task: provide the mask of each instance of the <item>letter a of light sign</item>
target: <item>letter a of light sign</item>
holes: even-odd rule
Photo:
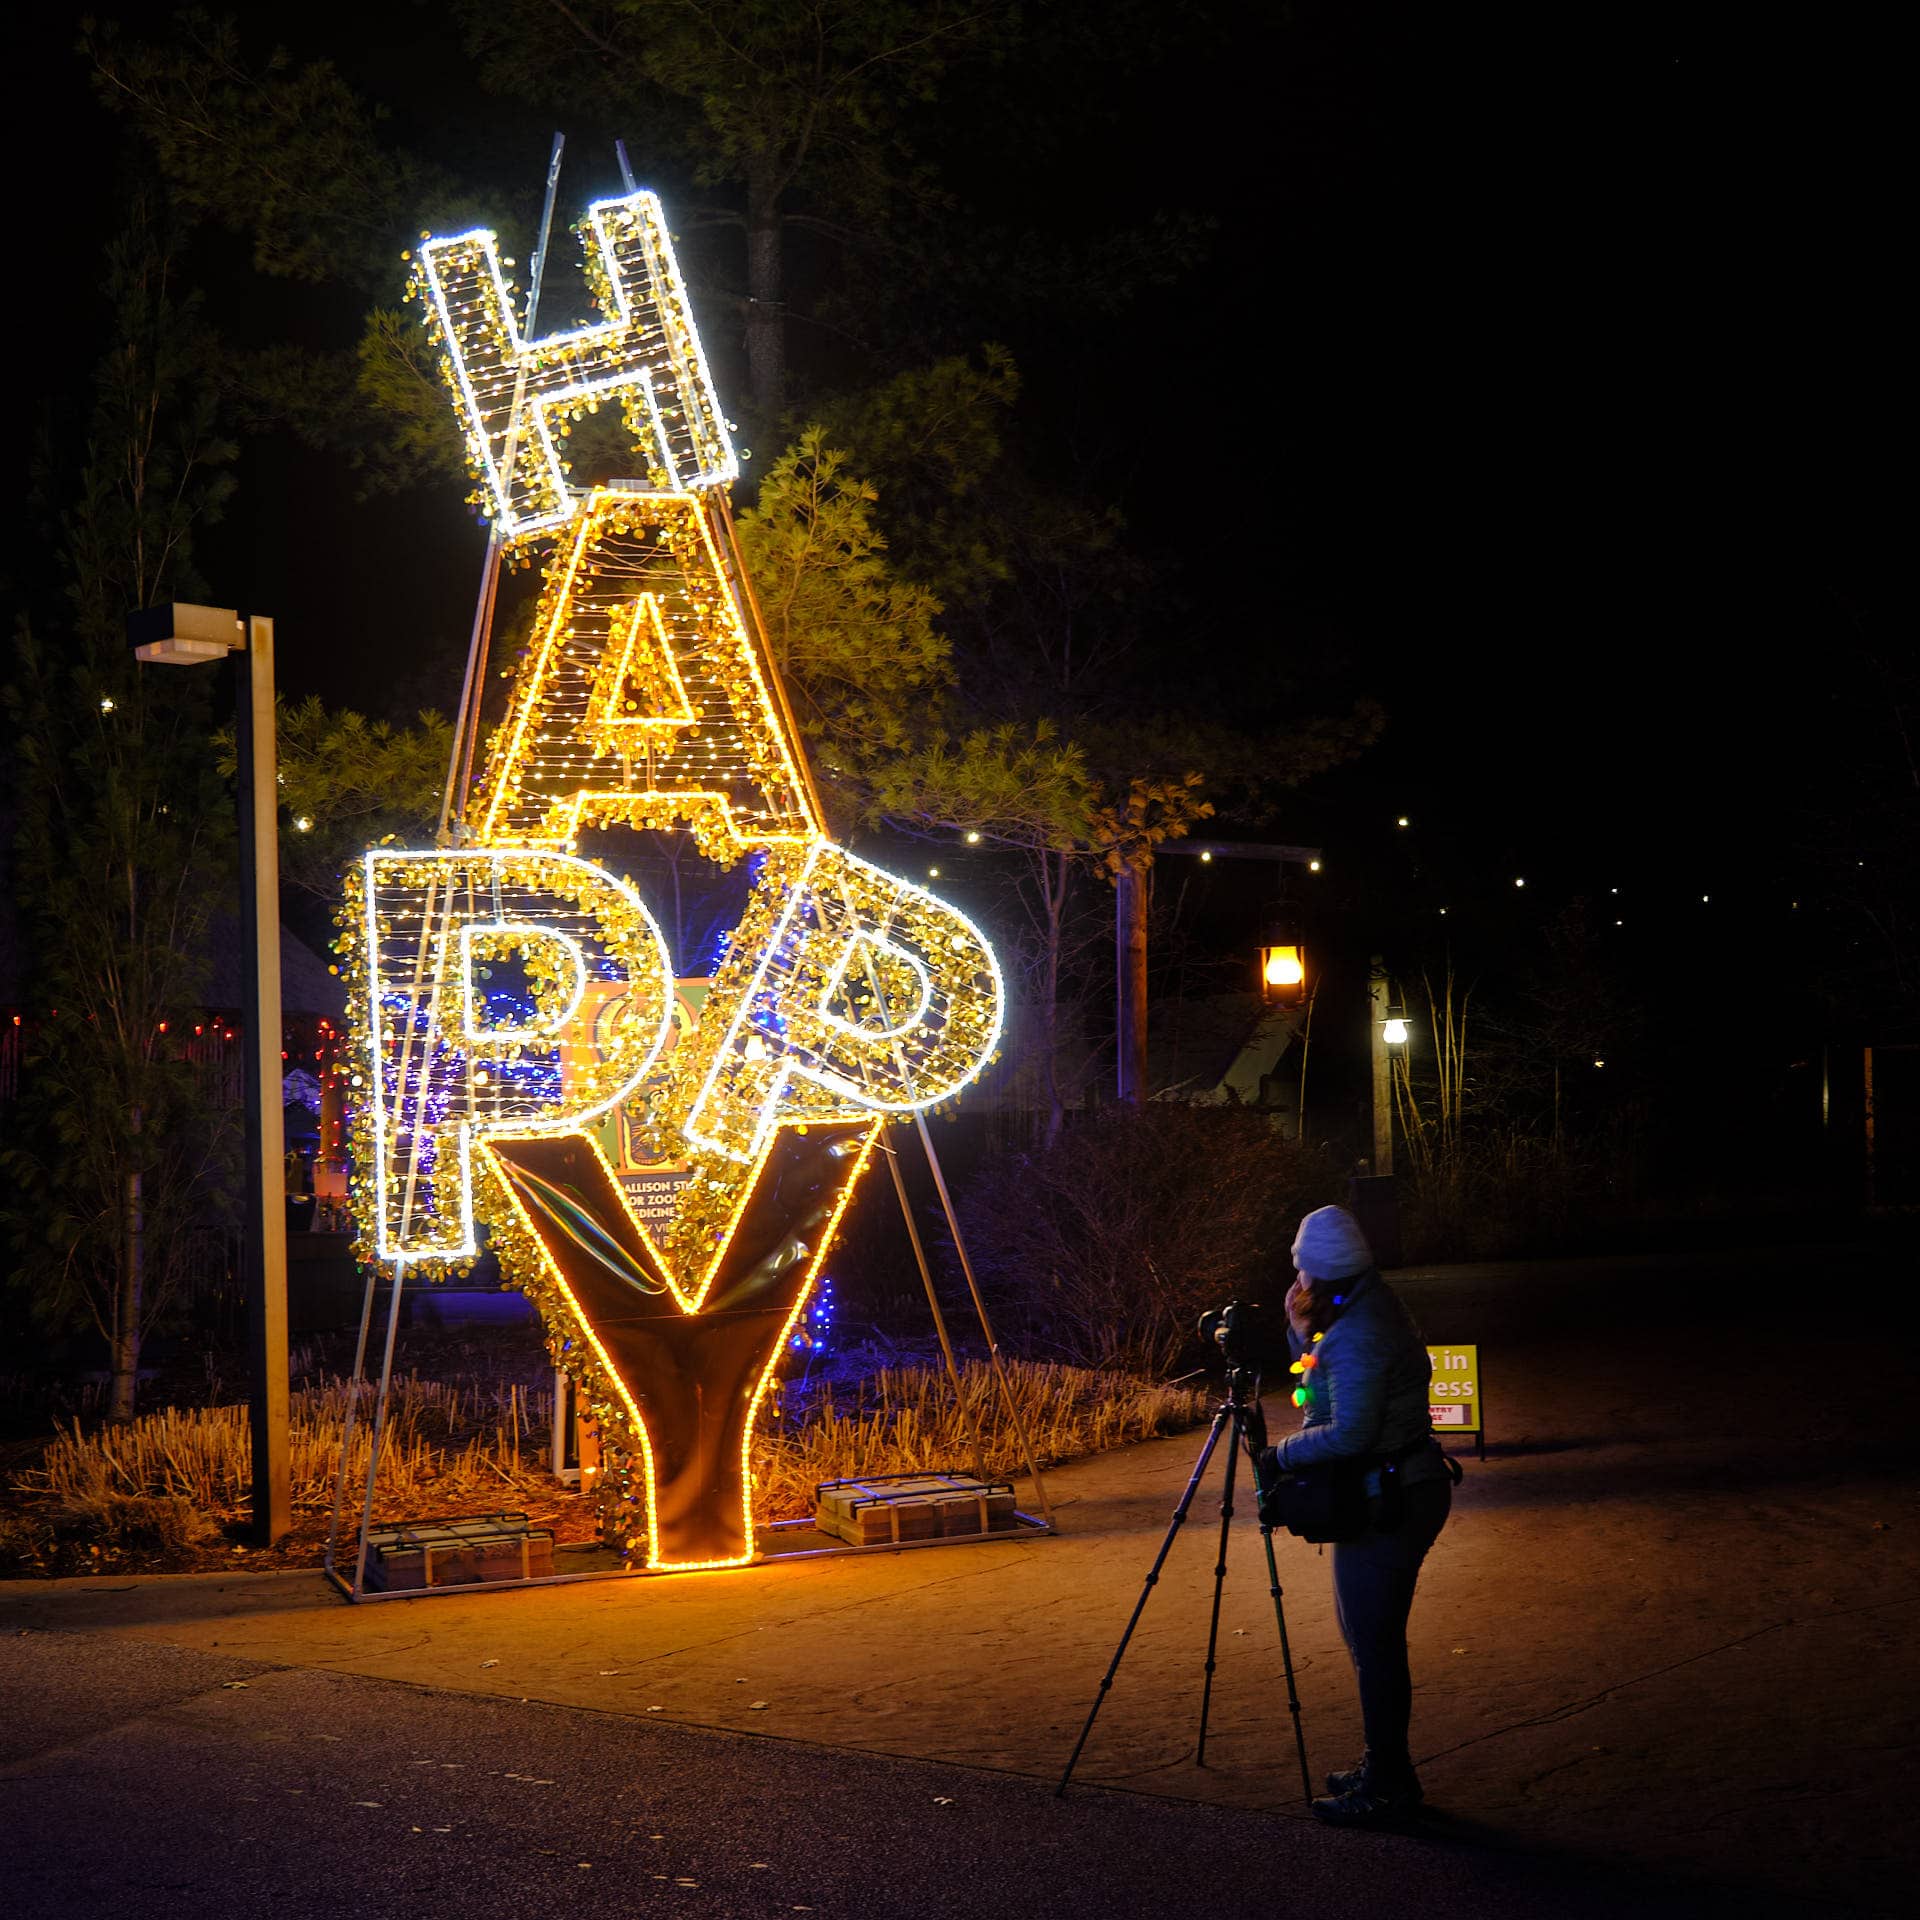
[[[351,996],[353,1201],[364,1247],[389,1267],[456,1272],[477,1256],[483,1225],[506,1278],[534,1298],[606,1449],[601,1491],[606,1531],[653,1569],[744,1564],[754,1553],[748,1457],[754,1419],[885,1117],[948,1100],[982,1070],[998,1042],[1005,993],[994,954],[977,927],[941,900],[835,845],[824,833],[761,639],[734,590],[712,497],[736,468],[657,199],[641,192],[591,206],[581,230],[601,323],[523,341],[492,233],[425,240],[412,279],[465,430],[480,503],[507,541],[554,543],[531,643],[468,810],[468,844],[425,851],[374,850],[349,874],[338,949]],[[587,828],[687,829],[710,860],[756,856],[758,875],[695,1032],[651,1075],[671,1026],[672,967],[658,924],[631,886],[571,851]],[[642,1222],[589,1127],[620,1106],[653,1145],[691,1169],[664,1224]],[[617,400],[641,453],[646,479],[581,492],[569,486],[560,446],[572,417]],[[590,1005],[619,1010],[588,1030]]]

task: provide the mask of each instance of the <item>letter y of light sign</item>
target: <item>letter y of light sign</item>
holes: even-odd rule
[[[659,202],[649,191],[591,204],[580,228],[588,277],[605,320],[529,341],[520,334],[513,291],[503,277],[496,235],[483,230],[423,241],[408,292],[421,298],[467,438],[486,513],[509,543],[563,526],[577,510],[560,445],[574,419],[605,404],[620,403],[635,441],[647,454],[650,484],[673,492],[724,485],[738,473],[736,459],[711,381]]]

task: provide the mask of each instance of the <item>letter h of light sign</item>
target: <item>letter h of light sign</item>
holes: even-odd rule
[[[716,397],[657,197],[643,191],[590,205],[582,230],[589,282],[605,317],[598,323],[528,341],[522,337],[494,233],[477,231],[422,242],[411,289],[423,299],[490,516],[505,541],[559,529],[577,510],[560,445],[574,418],[617,402],[658,488],[681,491],[724,485],[738,473],[735,455]]]

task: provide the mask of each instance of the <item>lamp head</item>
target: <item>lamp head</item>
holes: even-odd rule
[[[200,665],[223,659],[229,652],[241,650],[245,644],[241,620],[236,610],[206,607],[185,603],[168,603],[129,615],[128,628],[138,660],[153,664]]]

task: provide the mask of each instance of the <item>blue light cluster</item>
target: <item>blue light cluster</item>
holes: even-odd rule
[[[833,1280],[823,1277],[813,1300],[789,1343],[792,1351],[809,1353],[810,1358],[823,1356],[829,1349],[836,1304],[833,1298]]]

